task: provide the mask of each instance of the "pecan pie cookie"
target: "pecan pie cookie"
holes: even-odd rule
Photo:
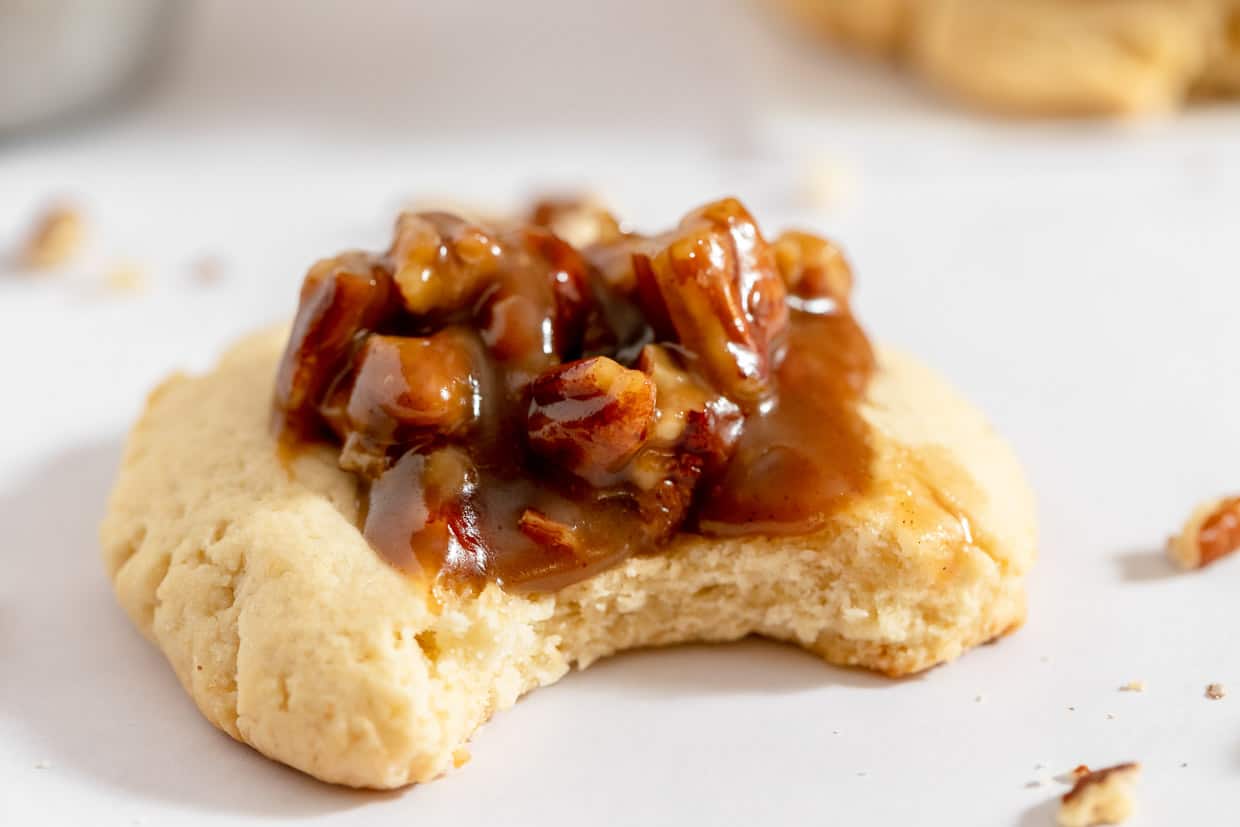
[[[133,431],[102,531],[105,562],[120,602],[137,626],[159,646],[205,716],[236,739],[321,779],[354,786],[395,787],[441,775],[478,726],[523,693],[623,648],[760,635],[796,643],[829,661],[906,676],[1016,629],[1025,617],[1023,579],[1035,555],[1032,499],[1014,454],[976,411],[931,371],[902,354],[872,347],[849,308],[852,272],[834,244],[796,231],[768,242],[741,203],[728,199],[697,209],[667,234],[638,235],[601,210],[546,203],[523,220],[481,226],[444,213],[402,214],[391,247],[381,254],[345,252],[310,268],[293,325],[244,339],[206,376],[173,376],[154,391]]]

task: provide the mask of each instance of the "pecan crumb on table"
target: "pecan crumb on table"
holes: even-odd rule
[[[109,291],[120,293],[141,293],[148,287],[147,272],[140,266],[130,261],[121,261],[115,263],[108,268],[104,276],[104,284]]]
[[[1211,500],[1201,504],[1191,514],[1180,533],[1169,541],[1166,552],[1183,569],[1195,569],[1204,567],[1240,549],[1240,496],[1231,496]]]
[[[1132,789],[1140,773],[1140,764],[1130,762],[1080,774],[1071,790],[1062,797],[1058,815],[1058,823],[1063,827],[1092,827],[1099,825],[1119,824],[1130,816],[1134,808]]]
[[[61,204],[46,208],[35,220],[19,256],[19,263],[28,269],[42,271],[58,268],[69,262],[80,250],[84,236],[84,222],[79,210],[69,205]]]

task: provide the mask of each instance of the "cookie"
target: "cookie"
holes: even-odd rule
[[[856,3],[845,0],[774,0],[795,17],[832,39],[896,58],[951,95],[987,109],[1016,115],[1132,115],[1171,109],[1194,95],[1236,94],[1240,89],[1240,5],[1233,0],[924,0],[890,0]]]
[[[852,273],[835,245],[806,233],[787,233],[768,244],[740,202],[728,198],[691,212],[677,228],[659,236],[637,236],[604,211],[555,206],[519,225],[482,227],[443,213],[402,214],[386,254],[344,253],[310,268],[294,325],[243,340],[206,376],[171,378],[153,392],[130,438],[102,530],[103,557],[120,603],[137,626],[158,646],[209,721],[265,754],[329,782],[380,789],[430,779],[446,771],[479,725],[523,694],[621,649],[695,641],[730,641],[754,634],[797,644],[831,662],[901,676],[929,668],[1017,628],[1026,616],[1023,579],[1035,556],[1033,500],[1014,455],[978,413],[929,370],[904,354],[873,349],[848,307]],[[580,252],[563,240],[561,224],[578,231]]]
[[[864,411],[881,436],[881,493],[855,506],[814,537],[722,540],[685,537],[666,553],[639,557],[554,595],[511,596],[496,586],[432,612],[420,590],[375,555],[357,528],[358,491],[328,449],[305,454],[285,469],[268,428],[270,386],[287,333],[277,330],[244,340],[207,376],[170,378],[154,392],[131,436],[102,531],[104,559],[119,601],[137,627],[162,650],[183,685],[212,724],[267,755],[329,782],[387,789],[436,777],[451,766],[452,755],[491,714],[512,705],[521,694],[620,649],[692,641],[727,641],[753,633],[796,643],[832,662],[904,676],[928,668],[1018,627],[1025,616],[1023,577],[1034,559],[1033,502],[1015,457],[979,414],[925,367],[905,355],[885,353]]]

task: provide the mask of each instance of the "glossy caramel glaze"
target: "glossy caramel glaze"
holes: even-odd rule
[[[654,238],[620,231],[620,222],[594,207],[574,214],[571,201],[538,205],[527,222],[486,229],[440,213],[401,216],[392,248],[381,257],[349,252],[311,268],[276,384],[274,421],[284,448],[326,439],[340,444],[340,465],[359,476],[364,502],[362,530],[373,547],[394,565],[425,581],[474,586],[492,580],[515,592],[553,591],[638,554],[656,553],[680,533],[777,535],[811,533],[870,485],[871,445],[858,405],[874,366],[874,354],[847,306],[852,275],[833,244],[804,233],[789,233],[769,245],[739,201],[726,199],[693,211],[673,230]],[[580,247],[573,247],[554,232],[567,224]]]
[[[705,489],[698,503],[697,526],[705,534],[805,534],[820,528],[837,508],[869,486],[871,452],[868,427],[858,411],[858,402],[874,366],[874,357],[862,330],[848,312],[813,315],[793,311],[787,353],[776,374],[776,392],[770,406],[747,418],[737,449],[720,478]]]

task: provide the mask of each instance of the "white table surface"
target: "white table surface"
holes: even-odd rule
[[[92,241],[71,273],[38,281],[0,274],[0,824],[263,824],[304,818],[327,824],[700,824],[1050,825],[1059,784],[1025,785],[1078,764],[1145,763],[1137,825],[1234,825],[1240,806],[1240,558],[1196,574],[1178,574],[1161,558],[1161,544],[1197,500],[1240,488],[1240,109],[1199,109],[1177,119],[1133,126],[999,124],[939,105],[883,68],[861,67],[782,40],[754,10],[699,0],[678,4],[640,0],[605,8],[563,0],[520,4],[372,3],[344,12],[292,3],[197,5],[168,77],[136,110],[82,130],[0,146],[0,248],[10,249],[39,205],[64,193],[87,209]],[[152,384],[172,369],[203,369],[235,335],[291,313],[295,287],[309,261],[345,246],[381,244],[395,208],[409,197],[450,196],[502,204],[543,187],[589,186],[609,196],[640,224],[657,227],[696,202],[730,191],[744,197],[768,227],[805,224],[842,240],[858,269],[860,313],[874,336],[921,354],[986,410],[1024,459],[1041,507],[1041,558],[1030,580],[1030,620],[1017,635],[911,680],[893,681],[828,666],[789,647],[760,642],[625,654],[528,697],[477,735],[470,765],[438,782],[387,795],[333,789],[268,761],[210,728],[114,603],[97,557],[95,532],[127,428]],[[801,196],[806,171],[827,157],[851,183],[836,200],[814,207]],[[126,257],[150,270],[150,290],[122,296],[100,287],[104,268]],[[206,253],[224,260],[223,281],[204,287],[191,278],[191,263]],[[1205,700],[1207,682],[1231,684],[1232,698]],[[466,31],[475,61],[451,44]],[[1130,680],[1146,682],[1143,694],[1117,691]]]

